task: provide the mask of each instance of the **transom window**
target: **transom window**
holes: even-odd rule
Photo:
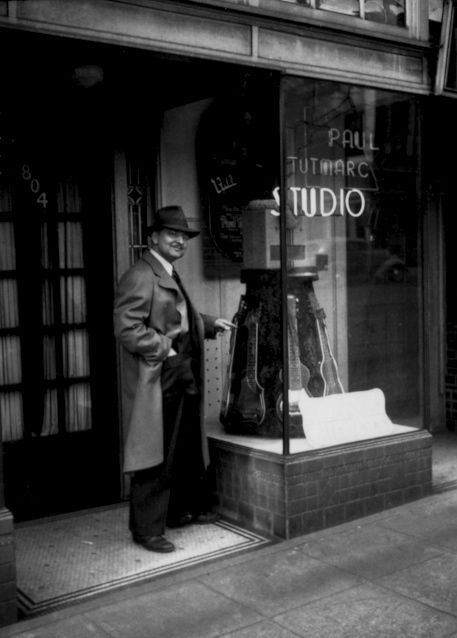
[[[359,18],[384,24],[388,24],[402,27],[406,26],[405,11],[405,0],[283,0],[281,1],[307,6],[311,8],[326,10],[343,14],[355,16]]]

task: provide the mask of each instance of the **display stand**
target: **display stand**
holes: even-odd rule
[[[221,409],[221,420],[227,433],[273,437],[281,437],[283,433],[282,406],[283,385],[282,376],[281,291],[280,270],[246,269],[241,271],[241,282],[246,284],[246,292],[240,301],[239,309],[234,318],[236,325],[230,351],[230,360],[226,375],[226,384]],[[337,368],[330,349],[325,328],[325,312],[319,307],[314,291],[313,282],[318,279],[317,271],[308,268],[291,271],[288,282],[289,378],[291,389],[305,392],[314,397],[343,391],[338,375]],[[301,414],[296,405],[289,399],[289,431],[292,438],[304,436]]]

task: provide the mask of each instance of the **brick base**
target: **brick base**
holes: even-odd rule
[[[432,478],[432,437],[425,429],[333,448],[309,451],[287,457],[244,447],[214,438],[210,439],[211,456],[216,470],[221,513],[241,523],[263,532],[287,539],[339,524],[399,505],[422,497],[430,493]]]
[[[4,626],[16,622],[17,618],[16,595],[16,580],[13,519],[12,514],[4,508],[0,510],[0,626]]]

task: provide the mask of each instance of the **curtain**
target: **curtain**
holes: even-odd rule
[[[58,433],[58,410],[57,389],[47,389],[45,393],[44,402],[44,411],[42,428],[41,432],[41,436],[46,436],[56,434]]]
[[[2,432],[2,441],[9,441],[16,440],[23,437],[23,424],[22,397],[20,392],[16,390],[8,390],[0,393],[0,413]],[[22,378],[21,359],[20,338],[15,335],[6,336],[0,337],[0,387],[8,385],[19,384]]]
[[[82,323],[86,321],[86,292],[85,279],[81,276],[69,276],[67,277],[61,277],[60,282],[61,304],[61,319],[63,324]]]
[[[15,279],[11,279],[0,279],[0,328],[12,328],[17,327],[19,322],[18,311],[17,283]]]
[[[3,387],[20,383],[22,379],[21,352],[20,339],[18,335],[6,333],[0,337],[0,423],[2,440],[7,442],[23,438],[23,408],[21,391],[7,388]],[[19,326],[17,282],[13,275],[8,277],[7,272],[15,270],[16,266],[15,241],[13,221],[1,221],[0,226],[0,269],[4,274],[0,281],[0,329],[13,329]],[[12,209],[11,193],[9,188],[0,188],[0,212],[12,214]]]
[[[13,270],[16,268],[14,236],[14,227],[12,222],[0,222],[0,270]]]
[[[5,442],[17,440],[23,438],[23,415],[22,394],[18,390],[5,393],[0,393],[0,420],[2,428],[2,440]]]
[[[81,268],[84,266],[82,232],[81,222],[59,222],[58,228],[59,244],[59,268]]]
[[[86,330],[78,330],[70,330],[63,335],[63,373],[66,378],[89,376],[89,348],[88,335]]]
[[[81,198],[78,184],[73,175],[68,175],[59,182],[57,196],[57,208],[58,212],[65,213],[81,212]]]
[[[91,428],[92,424],[91,419],[91,406],[90,385],[87,383],[82,383],[69,386],[65,393],[66,407],[66,417],[67,431],[71,432],[87,430]]]

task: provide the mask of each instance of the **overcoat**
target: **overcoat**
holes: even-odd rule
[[[181,318],[186,302],[178,286],[162,265],[148,250],[142,256],[120,279],[114,305],[114,333],[122,345],[122,359],[123,383],[125,403],[123,407],[124,455],[124,472],[131,472],[155,466],[164,461],[161,377],[162,362],[167,357],[173,341],[181,332]],[[203,356],[203,339],[216,337],[215,318],[200,314],[191,303],[190,308],[198,336],[198,344]],[[204,388],[201,387],[200,431],[203,458],[206,466],[209,459],[203,409]],[[204,376],[203,359],[200,355],[200,377],[203,385]]]

